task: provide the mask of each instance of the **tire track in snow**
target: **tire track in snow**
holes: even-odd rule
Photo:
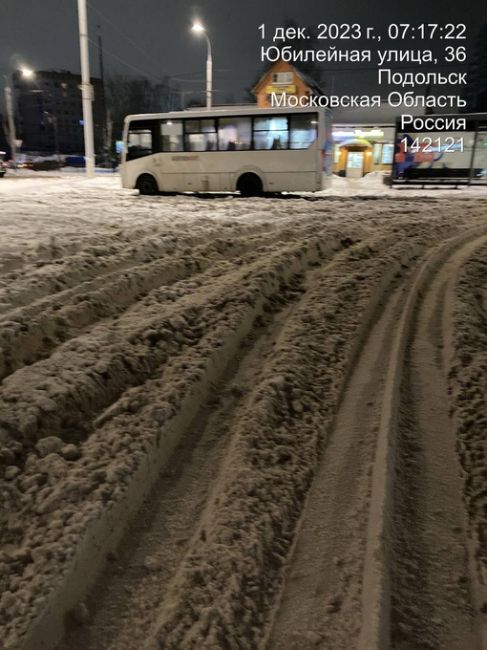
[[[81,459],[68,458],[59,450],[40,459],[36,453],[28,453],[23,470],[7,482],[8,512],[19,511],[5,526],[1,561],[12,580],[5,599],[9,644],[22,637],[26,647],[38,648],[39,638],[60,638],[63,612],[80,601],[103,565],[107,548],[113,548],[175,446],[211,393],[211,382],[216,382],[257,316],[270,309],[292,277],[312,263],[318,265],[305,294],[289,317],[256,386],[250,403],[231,432],[229,453],[216,484],[224,506],[221,515],[211,499],[169,593],[177,594],[196,567],[186,562],[190,557],[202,562],[201,571],[210,577],[208,587],[222,607],[200,610],[202,603],[195,601],[196,610],[202,614],[201,623],[188,630],[184,611],[173,611],[164,599],[157,636],[178,648],[181,633],[199,649],[243,631],[248,648],[258,643],[281,578],[283,562],[314,470],[319,437],[332,413],[350,360],[349,347],[358,333],[369,300],[374,301],[374,288],[383,286],[427,244],[428,236],[415,237],[411,226],[409,244],[399,243],[396,228],[384,228],[390,232],[342,253],[337,263],[321,268],[336,243],[327,241],[330,231],[300,244],[288,245],[282,253],[223,275],[219,291],[215,280],[209,300],[201,287],[163,307],[140,302],[127,308],[114,329],[98,323],[83,336],[65,345],[82,343],[72,377],[63,375],[69,357],[51,361],[60,352],[28,369],[48,368],[47,376],[21,387],[40,409],[32,429],[15,399],[5,401],[6,428],[1,435],[15,442],[19,422],[28,425],[24,430],[27,447],[42,433],[75,434]],[[245,496],[245,478],[231,468],[243,450],[264,482],[253,486],[256,492]],[[250,504],[252,513],[241,529],[249,528],[251,549],[243,549],[230,533]],[[219,567],[222,580],[205,564],[215,544],[223,544]],[[175,329],[164,326],[169,315],[195,319],[187,329],[180,319]],[[73,403],[70,398],[87,380],[87,403]],[[248,456],[242,435],[247,430],[255,448]],[[113,376],[102,365],[107,352],[114,359]],[[238,581],[228,585],[224,578],[233,565]],[[275,467],[276,493],[265,487]],[[192,341],[184,340],[186,329],[200,330]],[[285,383],[268,381],[283,370]],[[170,340],[162,342],[160,332],[171,328]],[[17,391],[7,392],[7,399],[20,395],[21,379]],[[129,378],[120,380],[117,362]],[[12,458],[19,452],[15,444],[8,450]],[[53,404],[45,400],[47,391],[52,389]],[[313,242],[325,242],[321,255]],[[165,347],[165,355],[157,358],[157,347]],[[194,591],[207,598],[197,582]],[[261,568],[265,574],[253,573],[252,565]],[[240,549],[249,562],[240,564]],[[284,483],[295,486],[278,493]],[[90,564],[82,563],[91,549]],[[29,532],[23,529],[24,521],[30,521]],[[29,378],[19,372],[11,377]],[[66,430],[71,416],[72,430]],[[108,340],[115,331],[116,341]]]

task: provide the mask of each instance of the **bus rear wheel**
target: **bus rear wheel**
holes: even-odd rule
[[[262,182],[260,178],[254,173],[246,173],[239,177],[237,184],[237,189],[242,196],[258,196],[262,195],[263,191]]]
[[[143,174],[138,178],[137,182],[136,187],[139,191],[141,195],[156,195],[158,192],[158,188],[157,184],[155,180],[151,175],[147,174]]]

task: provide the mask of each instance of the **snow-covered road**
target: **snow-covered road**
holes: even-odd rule
[[[442,446],[427,419],[423,430],[407,418],[398,431],[399,469],[394,485],[399,510],[394,512],[395,548],[388,571],[392,577],[391,648],[415,647],[420,637],[429,646],[463,650],[458,630],[464,631],[473,650],[478,636],[477,610],[483,603],[485,481],[481,478],[482,426],[487,420],[484,384],[487,365],[487,276],[484,233],[487,229],[487,194],[481,190],[405,191],[389,190],[372,177],[357,187],[341,183],[317,197],[243,199],[237,196],[142,197],[120,188],[118,176],[106,174],[87,181],[81,174],[21,175],[0,180],[0,577],[0,644],[7,649],[122,650],[234,647],[257,648],[266,638],[270,648],[355,648],[367,595],[362,592],[373,475],[382,468],[374,455],[397,326],[418,271],[433,252],[438,257],[417,300],[417,324],[407,329],[401,364],[405,366],[399,410],[422,422],[429,407],[447,420],[443,475],[462,475],[443,498],[430,461]],[[455,526],[434,521],[435,512],[455,513]],[[421,512],[420,491],[427,493],[428,517]],[[429,606],[414,617],[408,608],[418,602]],[[439,544],[436,531],[447,530]],[[408,485],[417,490],[409,500]]]
[[[184,231],[191,224],[195,229],[227,220],[226,228],[243,223],[250,227],[261,222],[267,223],[288,216],[299,219],[313,209],[305,200],[320,200],[333,201],[334,210],[341,214],[343,207],[342,202],[356,201],[363,197],[369,200],[380,198],[398,201],[423,198],[426,204],[441,199],[477,198],[487,200],[487,188],[475,187],[459,189],[426,190],[416,189],[389,189],[383,183],[381,174],[375,173],[356,181],[335,177],[330,189],[317,193],[303,193],[303,202],[290,199],[253,200],[231,195],[209,195],[206,199],[189,196],[148,198],[138,196],[138,192],[121,189],[119,174],[104,173],[87,180],[82,172],[12,172],[0,181],[0,251],[3,268],[14,266],[18,255],[34,259],[37,248],[64,245],[67,251],[80,244],[112,237],[116,230],[135,230],[139,228],[166,227]],[[330,212],[328,202],[315,208],[320,212]],[[352,208],[352,212],[360,212],[360,208]]]

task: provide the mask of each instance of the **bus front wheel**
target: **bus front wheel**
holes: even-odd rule
[[[237,189],[242,196],[257,196],[262,195],[263,191],[262,182],[260,178],[256,174],[252,173],[244,173],[238,180],[237,185]]]
[[[158,192],[158,187],[156,182],[154,178],[148,174],[143,174],[138,178],[137,182],[136,187],[139,191],[141,195],[156,195]]]

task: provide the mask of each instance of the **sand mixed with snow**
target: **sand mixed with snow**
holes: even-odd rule
[[[75,626],[61,648],[182,648],[257,647],[270,625],[296,529],[346,381],[376,314],[397,284],[433,245],[487,222],[487,202],[480,191],[393,193],[362,198],[328,192],[319,197],[244,200],[237,197],[144,197],[118,188],[116,175],[87,180],[75,175],[43,178],[7,178],[0,180],[0,473],[2,505],[0,512],[0,635],[5,648],[34,648],[41,636],[49,648],[61,641],[63,616],[68,610]],[[455,357],[449,379],[458,422],[459,447],[472,532],[477,542],[479,566],[485,566],[485,444],[486,280],[485,247],[466,265],[458,283],[458,307],[455,318]],[[192,442],[196,430],[207,443],[200,456],[188,457],[177,477],[167,479],[159,499],[178,485],[187,485],[178,512],[154,511],[146,538],[159,517],[162,533],[152,534],[149,557],[140,533],[129,527],[153,489]],[[109,559],[117,564],[119,546],[126,551],[127,597],[111,613],[109,588],[103,606],[88,591]],[[223,408],[216,437],[210,414]],[[321,647],[309,638],[301,647]],[[196,482],[184,473],[202,474]]]
[[[465,499],[468,507],[475,547],[475,555],[483,586],[487,583],[487,495],[485,481],[487,450],[486,432],[487,428],[487,247],[483,246],[466,264],[458,283],[454,316],[455,320],[454,339],[455,354],[451,366],[449,380],[458,430],[458,453],[464,473],[464,483]],[[481,604],[487,609],[487,602]]]

